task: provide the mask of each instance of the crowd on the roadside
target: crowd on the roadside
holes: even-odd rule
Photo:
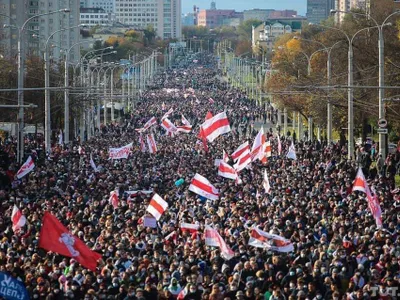
[[[355,161],[346,160],[346,145],[338,143],[295,141],[297,160],[285,158],[292,140],[282,135],[282,154],[278,155],[275,129],[276,111],[270,106],[259,107],[244,94],[220,80],[221,74],[216,68],[206,68],[201,65],[215,65],[212,56],[203,55],[191,68],[170,70],[157,76],[152,89],[145,92],[130,114],[118,122],[106,126],[91,140],[69,146],[55,145],[48,157],[40,150],[43,145],[27,140],[27,152],[31,153],[36,163],[35,169],[20,180],[16,179],[17,166],[9,144],[7,162],[3,161],[0,180],[0,271],[7,272],[24,283],[32,299],[104,299],[135,300],[178,299],[193,300],[208,299],[214,300],[243,299],[251,300],[306,299],[395,299],[400,282],[400,190],[395,188],[394,177],[399,168],[400,152],[390,155],[385,161],[367,147],[359,148]],[[48,252],[38,247],[39,235],[44,211],[49,211],[90,248],[103,255],[96,272],[85,269],[73,259]],[[214,159],[221,159],[223,150],[230,154],[247,139],[251,145],[261,125],[272,145],[272,155],[265,164],[258,161],[240,172],[241,183],[218,176]],[[172,137],[159,125],[152,126],[148,131],[154,134],[158,150],[155,154],[141,151],[138,130],[153,116],[159,120],[171,107],[174,112],[167,118],[181,126],[182,113],[193,127],[192,133],[180,133]],[[205,149],[197,133],[208,112],[214,115],[226,110],[232,132],[219,137]],[[283,237],[293,242],[294,252],[280,253],[248,245],[249,229],[254,226]],[[352,192],[353,181],[360,165],[372,190],[378,197],[382,210],[383,227],[378,229],[368,207],[365,193]],[[190,192],[188,187],[195,173],[201,174],[220,190],[220,199],[211,201]],[[147,215],[146,209],[154,193],[159,194],[170,205],[154,228],[144,226],[142,217]],[[206,246],[203,233],[206,224],[215,228],[234,252],[234,258],[225,261],[219,248]],[[109,147],[119,147],[133,142],[132,152],[128,159],[108,160]],[[26,217],[28,224],[16,233],[11,228],[11,210],[15,204]],[[179,228],[181,223],[199,224],[198,234],[191,234]],[[115,210],[109,201],[110,192],[118,190],[120,199],[119,206]],[[271,191],[266,194],[263,185],[263,170],[268,172]],[[100,171],[95,173],[90,163],[90,155]],[[131,195],[126,192],[141,190],[154,192]],[[175,239],[165,239],[175,231]],[[174,184],[183,178],[183,185]]]

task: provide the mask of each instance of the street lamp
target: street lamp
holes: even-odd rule
[[[366,16],[373,21],[378,29],[379,33],[378,43],[379,59],[379,118],[384,120],[385,116],[385,112],[383,100],[385,96],[384,83],[385,70],[384,59],[384,41],[383,28],[387,25],[392,25],[386,22],[393,16],[400,13],[400,11],[396,11],[386,17],[382,24],[378,24],[378,22],[368,14],[364,13],[353,12],[336,10],[331,10],[331,13],[345,13],[349,14]],[[379,133],[379,152],[385,160],[386,157],[386,134],[383,133]]]
[[[69,83],[68,65],[69,55],[70,51],[77,45],[89,42],[92,42],[88,40],[84,40],[86,41],[82,41],[75,43],[66,51],[65,55],[64,85],[64,140],[65,144],[69,144],[69,89],[68,91]]]
[[[22,163],[24,154],[24,106],[23,108],[24,100],[23,88],[24,86],[24,63],[22,41],[22,33],[24,30],[26,25],[33,19],[39,17],[57,13],[67,13],[71,11],[68,9],[60,9],[62,10],[52,11],[45,13],[37,14],[27,19],[19,29],[18,40],[18,105],[20,106],[19,111],[18,121],[19,125],[18,132],[18,149],[17,153],[18,153],[17,161]]]
[[[49,42],[55,34],[64,31],[83,26],[83,24],[79,25],[60,29],[53,32],[49,36],[46,41],[44,51],[44,59],[45,81],[45,147],[46,151],[50,151],[51,147],[51,104],[50,99],[49,80],[49,74],[50,72],[48,54],[48,44]]]
[[[311,40],[299,37],[300,36],[296,36],[293,38],[309,42],[316,43],[323,46],[322,50],[326,51],[327,55],[327,83],[329,88],[331,81],[331,72],[332,68],[331,61],[331,53],[335,46],[341,43],[343,41],[338,41],[333,45],[329,47],[320,42],[315,40]],[[329,97],[328,96],[327,109],[327,140],[329,144],[332,140],[332,105]]]

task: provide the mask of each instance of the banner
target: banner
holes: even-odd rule
[[[23,283],[4,272],[0,272],[0,296],[5,299],[10,300],[29,300],[29,296],[27,291]]]
[[[132,144],[134,143],[131,143],[127,145],[119,148],[109,148],[109,159],[117,159],[128,158],[128,157],[131,152]]]

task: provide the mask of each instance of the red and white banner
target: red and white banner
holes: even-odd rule
[[[265,169],[264,172],[263,185],[265,192],[269,194],[269,191],[270,193],[271,188],[268,177],[267,172]]]
[[[292,140],[291,146],[290,144],[289,150],[286,156],[287,156],[287,158],[295,160],[297,160],[297,157],[295,147],[293,142]]]
[[[197,224],[181,223],[180,226],[181,230],[184,231],[189,231],[190,233],[194,233],[198,231],[199,227],[199,225]]]
[[[44,213],[38,246],[46,250],[68,257],[74,258],[78,263],[96,273],[97,263],[102,257],[99,253],[91,250],[86,244],[69,232],[67,228],[63,226],[59,220],[49,212],[45,211]]]
[[[208,100],[210,104],[214,104],[215,101],[213,101],[215,100],[210,97]]]
[[[265,146],[266,138],[262,127],[261,127],[253,143],[251,152],[252,160],[253,161],[257,160],[263,161],[265,158]]]
[[[165,118],[162,120],[161,127],[163,127],[167,132],[167,133],[173,136],[177,131],[177,129],[175,125],[167,118]]]
[[[96,165],[93,159],[92,154],[90,154],[90,164],[94,171],[95,172],[99,172],[99,170]]]
[[[112,204],[112,205],[114,209],[118,208],[119,201],[118,192],[116,191],[112,191],[110,194],[109,203]]]
[[[154,116],[148,120],[145,124],[143,128],[137,129],[135,129],[137,132],[142,133],[148,129],[153,125],[157,124],[157,120]]]
[[[252,160],[251,158],[251,154],[248,148],[239,158],[234,166],[235,170],[238,172],[239,172],[245,168],[250,164]]]
[[[228,164],[222,161],[221,160],[218,169],[218,175],[223,177],[226,178],[236,180],[238,176],[236,170]]]
[[[146,147],[144,139],[142,135],[143,134],[140,134],[139,139],[140,148],[141,152],[145,152],[146,151]]]
[[[162,214],[166,211],[168,207],[168,203],[157,194],[154,194],[147,209],[147,213],[148,211],[152,216],[156,218],[157,221],[161,218]]]
[[[279,134],[277,134],[278,149],[278,155],[281,155],[282,150],[282,146]]]
[[[209,120],[209,119],[213,118],[213,116],[211,112],[209,110],[206,115],[205,120]]]
[[[214,187],[207,179],[199,174],[196,174],[192,180],[190,186],[189,185],[189,190],[195,193],[208,199],[215,200],[219,199],[219,190]]]
[[[25,163],[24,163],[18,171],[16,175],[18,179],[20,179],[26,175],[34,169],[35,165],[33,160],[31,156],[29,156]]]
[[[202,130],[203,128],[203,133],[206,138],[209,142],[213,142],[217,137],[223,134],[230,132],[231,130],[228,119],[225,112],[222,112],[207,120],[201,125]]]
[[[154,135],[152,134],[148,135],[147,136],[147,141],[149,152],[152,154],[156,153],[158,149],[157,148],[156,141],[155,143]]]
[[[218,232],[218,231],[207,225],[206,224],[204,233],[205,237],[205,244],[208,246],[216,247],[220,248],[221,251],[221,255],[224,259],[229,260],[233,257],[234,257],[234,252],[225,242]]]
[[[292,243],[288,240],[278,235],[268,233],[258,228],[252,228],[250,234],[249,245],[259,248],[263,248],[267,249],[271,251],[284,252],[289,252],[294,251],[294,247]]]
[[[124,159],[128,158],[128,157],[131,152],[131,150],[133,143],[131,143],[129,144],[119,148],[109,148],[109,159]]]
[[[11,216],[12,224],[12,229],[15,233],[16,232],[26,224],[26,218],[18,208],[16,205],[14,205]]]
[[[361,168],[360,169],[359,167],[358,172],[353,185],[353,191],[360,191],[365,193],[367,197],[368,204],[369,210],[370,208],[371,213],[375,219],[376,223],[376,224],[380,229],[382,226],[382,213],[379,201],[378,200],[376,195],[372,195],[369,187]]]
[[[173,112],[173,108],[170,108],[164,115],[161,120],[165,120],[164,119],[169,117]]]
[[[232,159],[235,161],[241,156],[242,156],[244,152],[249,151],[250,149],[249,143],[246,140],[246,142],[240,145],[231,155]]]

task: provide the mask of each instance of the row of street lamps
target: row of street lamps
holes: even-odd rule
[[[128,78],[121,76],[122,86],[122,98],[124,98],[126,107],[133,102],[133,91],[142,90],[150,83],[157,70],[157,58],[158,52],[152,49],[152,53],[138,62],[131,61],[127,64],[108,64],[102,63],[93,67],[90,63],[85,65],[85,58],[90,53],[98,52],[99,50],[90,51],[84,56],[80,60],[74,69],[79,65],[81,66],[80,79],[80,88],[77,87],[76,76],[76,72],[74,72],[74,87],[71,87],[69,81],[69,55],[71,50],[76,46],[91,41],[81,41],[74,44],[65,51],[64,109],[64,142],[69,144],[69,122],[70,118],[69,111],[69,96],[70,90],[82,95],[84,91],[88,97],[95,95],[97,100],[97,115],[95,118],[91,112],[93,109],[89,106],[82,105],[82,118],[80,122],[80,129],[81,137],[83,140],[84,125],[85,117],[86,119],[88,138],[93,128],[89,125],[97,118],[96,127],[100,130],[100,104],[99,95],[94,93],[99,90],[101,84],[100,79],[100,70],[104,71],[103,81],[104,89],[104,122],[106,125],[107,119],[107,96],[111,103],[111,121],[115,121],[114,110],[114,69],[121,68],[125,74],[128,70]],[[24,21],[21,27],[15,26],[18,30],[18,86],[17,90],[18,96],[18,135],[17,158],[18,162],[22,162],[24,155],[24,89],[24,72],[25,50],[23,35],[26,26],[32,19],[57,13],[69,13],[70,9],[63,9],[34,15]],[[51,116],[50,81],[50,64],[48,56],[49,43],[54,35],[63,31],[84,26],[84,24],[74,26],[54,31],[47,38],[44,49],[45,91],[45,148],[48,152],[51,147]],[[98,70],[97,85],[94,85],[93,69]],[[107,95],[107,82],[110,81],[110,96]],[[101,49],[101,57],[110,53],[104,54],[104,50],[111,48],[109,47]],[[0,15],[14,21],[10,16],[0,13]],[[107,76],[107,71],[111,70],[111,75],[109,79]],[[128,90],[128,94],[125,95],[125,86]],[[84,69],[86,66],[86,73]]]

